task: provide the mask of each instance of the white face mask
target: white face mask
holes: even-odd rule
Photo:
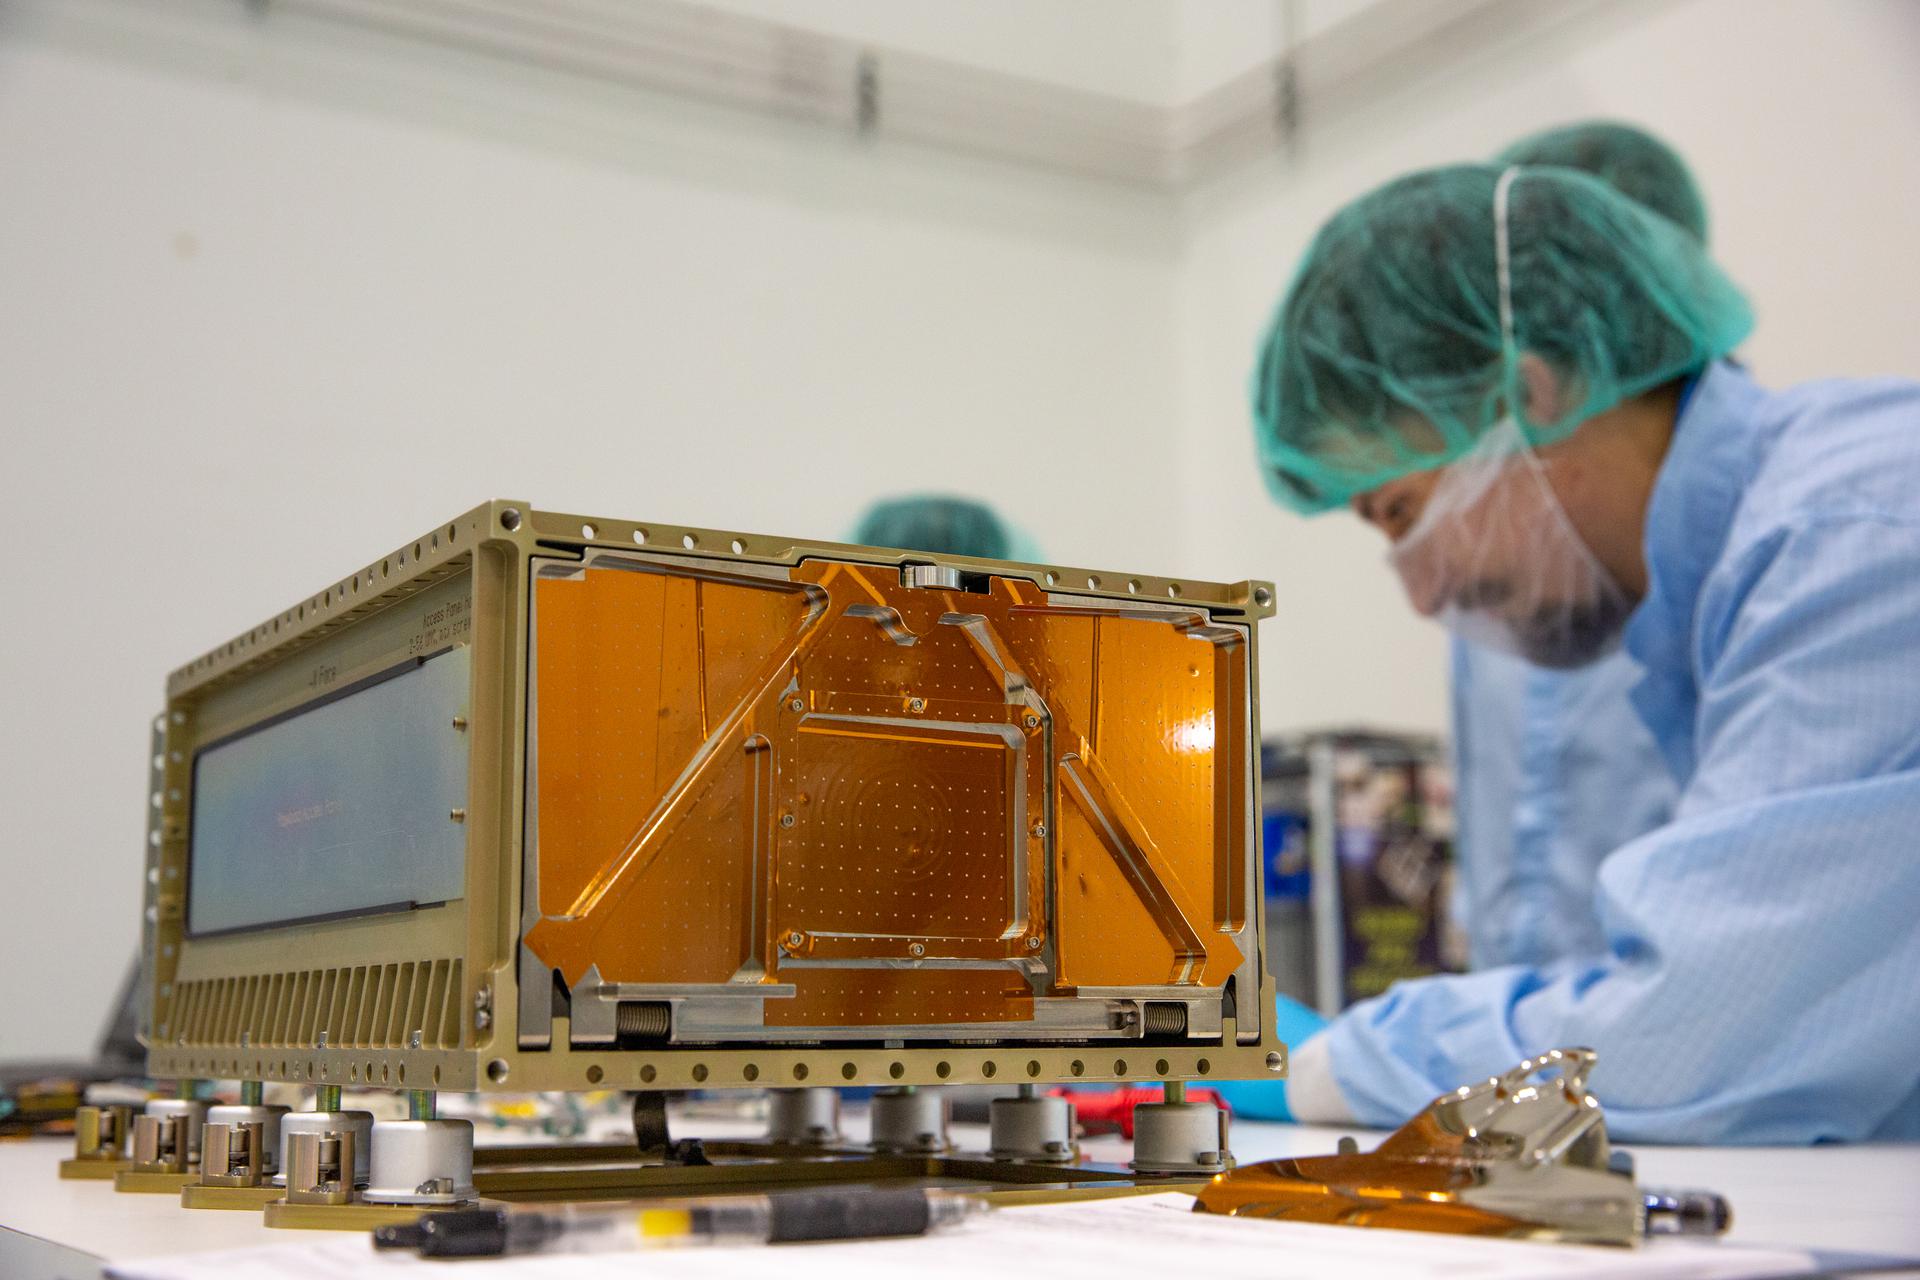
[[[1415,606],[1466,639],[1553,668],[1572,668],[1598,660],[1615,646],[1634,605],[1585,544],[1565,512],[1524,429],[1511,414],[1491,427],[1468,454],[1445,467],[1414,526],[1388,553]],[[1508,233],[1508,196],[1519,169],[1508,168],[1495,185],[1493,214],[1502,339],[1510,387],[1518,357],[1513,336],[1511,270]]]
[[[1466,639],[1553,668],[1577,667],[1598,659],[1615,646],[1634,605],[1581,539],[1549,482],[1546,468],[1517,422],[1507,418],[1489,430],[1472,451],[1443,470],[1415,524],[1391,549],[1388,557],[1416,607]]]

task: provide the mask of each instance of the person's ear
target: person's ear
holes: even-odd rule
[[[1538,425],[1557,423],[1573,408],[1567,401],[1566,389],[1561,379],[1545,359],[1531,352],[1522,352],[1517,358],[1517,372],[1522,395],[1526,423]]]

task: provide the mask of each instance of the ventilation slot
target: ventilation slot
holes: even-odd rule
[[[176,984],[171,1025],[178,1046],[314,1049],[324,1037],[326,1047],[363,1049],[458,1048],[462,1027],[462,965],[457,959],[436,960],[211,979]]]

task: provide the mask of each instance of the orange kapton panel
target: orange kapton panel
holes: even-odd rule
[[[1245,921],[1247,736],[1245,633],[1209,625],[1201,612],[1095,609],[1054,603],[1028,582],[993,577],[987,592],[904,588],[894,567],[810,560],[771,579],[609,556],[535,577],[532,806],[540,917],[525,942],[572,984],[590,971],[617,983],[792,983],[797,995],[765,1004],[773,1027],[1023,1021],[1035,995],[1070,995],[1077,986],[1175,985],[1217,989],[1243,959],[1229,936]]]

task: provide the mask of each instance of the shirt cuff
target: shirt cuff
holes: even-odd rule
[[[1320,1034],[1307,1041],[1290,1055],[1287,1083],[1287,1107],[1296,1121],[1307,1123],[1334,1124],[1352,1124],[1356,1119],[1334,1077],[1328,1035]]]

